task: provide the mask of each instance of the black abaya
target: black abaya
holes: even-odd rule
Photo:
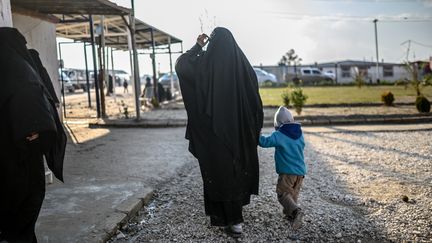
[[[204,194],[206,214],[211,216],[212,225],[225,225],[243,222],[241,211],[242,206],[249,203],[250,195],[258,193],[258,164],[257,145],[263,118],[262,105],[258,90],[257,79],[252,67],[228,30],[224,28],[216,28],[213,32],[208,48],[204,53],[198,44],[178,59],[176,69],[188,118],[186,137],[189,141],[189,150],[198,159],[204,184]]]
[[[25,38],[14,28],[0,28],[0,71],[1,75],[0,104],[0,199],[0,241],[5,240],[11,242],[37,242],[34,231],[36,222],[45,194],[45,173],[43,159],[43,154],[57,178],[62,179],[62,169],[66,138],[55,108],[54,102],[40,77],[35,63],[27,49]],[[30,135],[36,133],[40,136],[32,141],[25,139]]]

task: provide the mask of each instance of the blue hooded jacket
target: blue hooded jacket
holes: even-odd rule
[[[286,123],[277,128],[270,136],[265,136],[261,135],[259,141],[259,146],[266,148],[271,147],[275,147],[275,162],[276,172],[279,174],[285,174],[303,176],[305,175],[307,170],[306,166],[304,162],[304,153],[303,153],[305,145],[304,138],[302,132],[300,123]]]

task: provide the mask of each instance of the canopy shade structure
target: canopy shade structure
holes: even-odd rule
[[[135,103],[138,120],[140,117],[140,106],[139,102],[140,86],[140,81],[137,49],[152,49],[152,61],[154,85],[154,94],[157,95],[157,87],[155,55],[155,46],[166,46],[161,48],[167,49],[170,56],[170,64],[172,73],[171,44],[182,43],[181,40],[135,18],[132,10],[117,5],[107,0],[10,0],[13,12],[35,17],[43,19],[56,24],[56,36],[71,39],[75,42],[83,42],[85,51],[85,43],[91,43],[92,47],[96,100],[98,117],[105,117],[104,107],[105,107],[104,101],[103,84],[101,90],[98,86],[98,75],[95,45],[96,40],[95,35],[99,38],[99,45],[104,51],[107,46],[115,49],[132,51],[133,55],[133,64],[131,68],[134,77],[135,91]],[[100,69],[106,72],[105,57],[99,57]],[[61,59],[61,43],[59,43],[59,51]],[[99,92],[101,98],[99,104]],[[108,77],[105,74],[103,78]]]
[[[87,42],[90,38],[90,31],[86,16],[78,15],[58,15],[54,15],[61,20],[56,26],[57,36],[72,39],[75,41],[80,41]],[[183,41],[158,29],[138,19],[135,19],[135,36],[137,49],[147,49],[152,47],[152,31],[155,44],[156,46],[180,43]],[[120,16],[111,16],[104,16],[104,28],[105,45],[115,48],[115,49],[128,50],[128,25],[125,18]],[[95,15],[94,18],[94,23],[98,25],[100,24],[100,16]]]
[[[130,14],[131,10],[120,6],[107,0],[10,0],[12,8],[19,8],[27,10],[36,12],[42,14],[81,14],[106,15],[126,15]]]

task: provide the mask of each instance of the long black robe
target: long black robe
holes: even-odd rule
[[[26,47],[26,40],[15,28],[0,28],[0,83],[1,87],[0,92],[0,215],[0,239],[12,242],[36,242],[34,230],[35,225],[45,194],[45,177],[43,161],[43,154],[48,160],[51,155],[51,167],[58,178],[62,179],[61,171],[65,147],[56,143],[64,144],[65,140],[59,141],[59,134],[63,132],[62,127],[58,128],[58,116],[53,101],[44,86],[36,69],[36,65]],[[39,137],[32,141],[27,141],[26,137],[33,133],[38,133]]]
[[[66,145],[67,141],[67,137],[62,124],[56,108],[59,100],[52,84],[52,82],[47,71],[43,65],[40,59],[39,54],[36,50],[30,48],[29,52],[34,64],[34,68],[39,74],[41,83],[44,89],[44,93],[48,100],[50,104],[51,108],[51,114],[54,119],[56,127],[56,137],[55,142],[51,145],[50,150],[45,153],[45,157],[47,164],[50,169],[59,180],[63,181],[63,163],[65,152]]]
[[[216,28],[213,32],[208,48],[204,53],[198,44],[179,58],[176,65],[176,71],[178,75],[183,98],[188,117],[186,137],[189,141],[189,150],[198,159],[203,180],[206,214],[211,216],[213,225],[224,225],[242,222],[241,205],[249,204],[250,194],[258,194],[258,183],[259,177],[257,147],[259,135],[263,120],[262,104],[258,91],[258,85],[256,75],[252,67],[228,30],[224,28]]]

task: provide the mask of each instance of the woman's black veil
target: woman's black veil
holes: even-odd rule
[[[212,32],[207,49],[200,61],[201,65],[197,85],[197,97],[199,101],[203,101],[199,109],[210,117],[213,131],[233,153],[235,159],[245,160],[255,156],[250,155],[252,149],[256,150],[260,129],[262,128],[263,118],[262,103],[259,95],[257,77],[252,67],[244,54],[236,42],[230,31],[225,28],[219,27]]]

